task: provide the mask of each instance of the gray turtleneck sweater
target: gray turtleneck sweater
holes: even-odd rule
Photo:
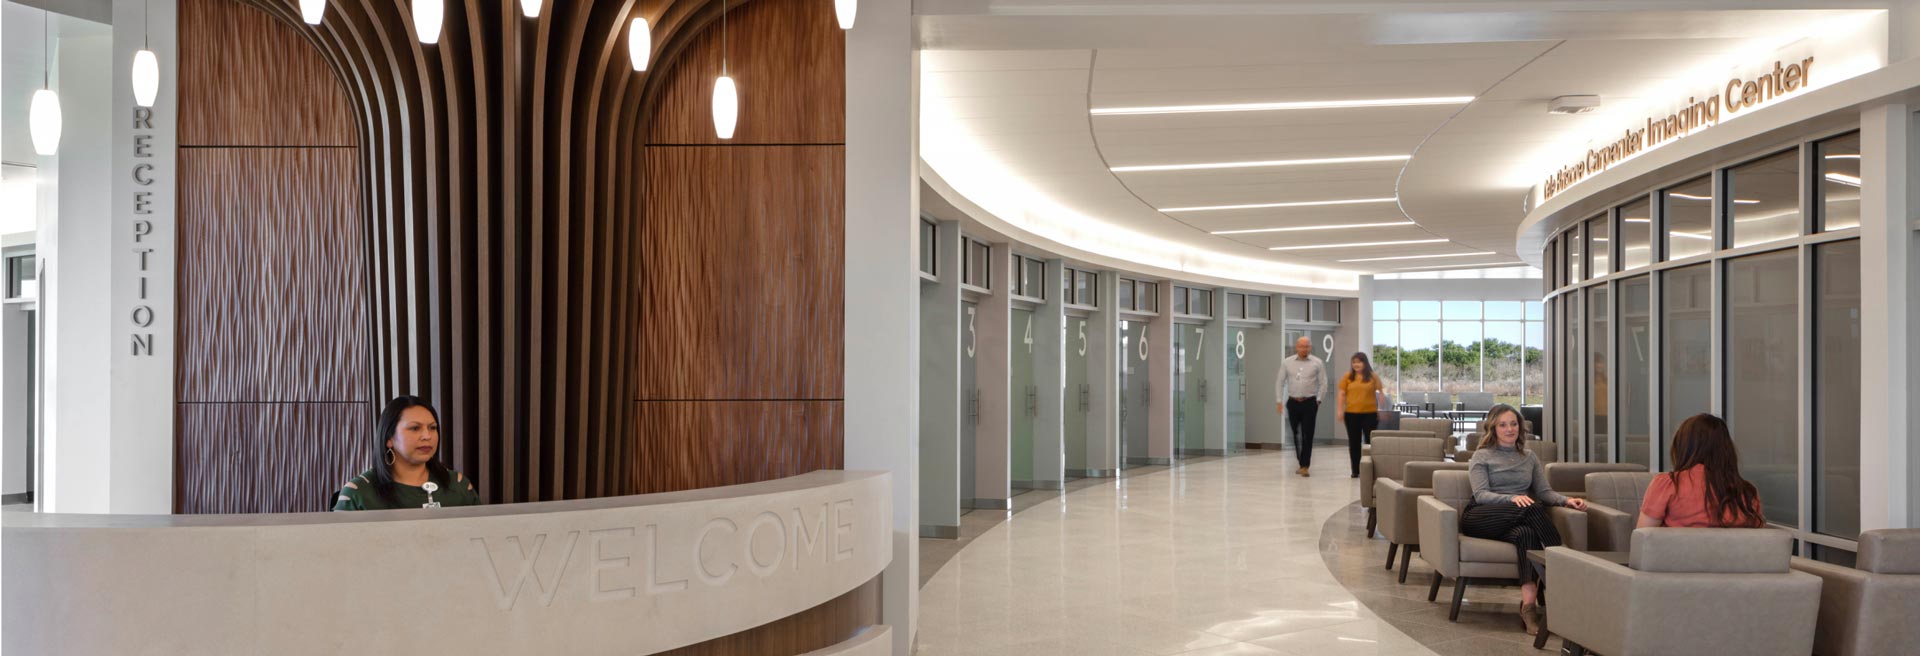
[[[1532,451],[1523,453],[1514,448],[1496,444],[1475,450],[1470,461],[1470,477],[1475,502],[1481,504],[1493,504],[1510,502],[1514,496],[1524,494],[1542,502],[1557,506],[1566,504],[1567,497],[1551,490],[1541,463]]]

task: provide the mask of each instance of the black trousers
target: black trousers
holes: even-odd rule
[[[1379,420],[1378,412],[1364,412],[1360,413],[1348,412],[1343,415],[1350,454],[1351,473],[1358,476],[1361,457],[1362,445],[1370,442],[1370,434],[1378,428]]]
[[[1516,548],[1517,578],[1523,583],[1534,582],[1535,574],[1526,554],[1528,550],[1539,550],[1562,544],[1562,540],[1551,520],[1549,504],[1537,501],[1533,505],[1523,508],[1510,502],[1487,505],[1472,504],[1461,514],[1460,531],[1465,536],[1509,542]]]
[[[1319,404],[1317,397],[1311,397],[1305,400],[1290,398],[1286,403],[1287,423],[1293,435],[1293,442],[1298,462],[1301,467],[1310,467],[1317,415]]]

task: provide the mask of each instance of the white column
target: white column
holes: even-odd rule
[[[846,101],[845,406],[845,467],[851,470],[882,470],[892,472],[893,555],[883,578],[883,622],[893,627],[893,654],[908,655],[916,627],[918,591],[918,395],[919,329],[917,259],[919,180],[917,146],[918,57],[914,49],[910,2],[867,2],[846,38]]]
[[[920,535],[924,537],[958,538],[961,512],[960,454],[963,401],[960,388],[961,302],[961,225],[957,222],[942,222],[937,226],[935,263],[937,280],[920,284],[919,407]]]
[[[1229,360],[1232,356],[1232,346],[1229,339],[1228,316],[1226,309],[1228,288],[1212,288],[1211,312],[1213,319],[1200,326],[1190,326],[1185,329],[1199,328],[1204,336],[1199,343],[1198,356],[1200,363],[1199,371],[1205,386],[1203,453],[1210,455],[1226,455],[1229,451],[1228,428],[1228,399],[1230,394],[1237,394],[1237,389],[1230,389],[1228,385]]]
[[[1037,387],[1038,409],[1033,428],[1032,481],[1038,486],[1051,489],[1063,489],[1065,477],[1065,459],[1064,418],[1069,398],[1077,399],[1077,389],[1070,393],[1065,388],[1064,371],[1067,343],[1077,343],[1077,339],[1066,334],[1064,260],[1046,260],[1044,293],[1047,301],[1034,312],[1035,343],[1033,349],[1034,382]]]
[[[1120,361],[1119,344],[1118,275],[1110,270],[1098,273],[1097,309],[1088,320],[1088,362],[1087,381],[1090,396],[1087,421],[1086,466],[1091,475],[1116,476],[1120,468],[1122,429],[1118,417],[1120,409],[1120,388],[1119,383]]]
[[[113,116],[112,38],[108,36],[61,38],[56,31],[54,89],[60,96],[64,128],[58,154],[40,160],[42,218],[38,253],[45,265],[40,311],[44,313],[43,444],[41,477],[36,481],[42,511],[112,513],[114,448],[112,427],[114,327],[112,276],[119,253],[109,247],[118,226],[108,192],[114,185],[113,131],[106,129]],[[170,470],[171,457],[154,465]],[[171,384],[159,392],[170,396]]]
[[[1914,496],[1920,492],[1913,483],[1913,441],[1912,333],[1916,327],[1912,312],[1914,271],[1912,218],[1920,205],[1915,199],[1916,190],[1908,181],[1915,172],[1914,115],[1911,106],[1890,103],[1865,110],[1862,115],[1861,275],[1862,279],[1861,330],[1860,441],[1861,529],[1914,527]]]
[[[1010,244],[996,243],[991,245],[987,268],[990,293],[978,303],[975,383],[979,393],[978,420],[975,426],[974,495],[968,502],[972,508],[1009,509],[1011,495],[1011,418],[1016,399],[1010,385],[1011,355],[1011,292],[1018,273],[1011,270]]]
[[[1148,324],[1148,329],[1142,338],[1148,350],[1149,379],[1148,410],[1149,423],[1147,456],[1150,464],[1172,464],[1175,452],[1175,407],[1178,397],[1174,382],[1175,353],[1173,345],[1174,330],[1178,327],[1173,321],[1174,305],[1172,299],[1174,286],[1171,280],[1158,281],[1157,293],[1158,313]]]
[[[176,4],[168,1],[115,0],[109,111],[113,139],[111,244],[113,253],[111,326],[112,380],[112,512],[156,514],[172,512],[175,399],[174,395],[176,230],[175,212],[177,103]],[[144,47],[156,52],[161,83],[154,108],[138,108],[131,91],[130,70],[134,54]]]

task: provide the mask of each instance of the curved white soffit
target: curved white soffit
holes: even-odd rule
[[[1350,271],[1281,264],[1186,247],[1089,219],[1088,227],[1070,229],[1076,233],[1085,230],[1103,245],[1117,241],[1124,247],[1128,239],[1143,243],[1150,241],[1171,250],[1174,266],[1165,266],[1123,255],[1113,255],[1084,248],[1078,243],[1064,241],[1029,229],[1029,224],[1009,221],[982,207],[957,189],[929,162],[923,158],[921,175],[924,182],[956,208],[988,228],[1019,242],[1072,259],[1109,268],[1123,273],[1256,291],[1315,294],[1340,293],[1344,295],[1357,292],[1359,273]],[[1243,276],[1219,275],[1219,271],[1228,270],[1240,262],[1254,263],[1262,268],[1279,266],[1308,272],[1320,280],[1330,280],[1319,284],[1294,284],[1268,281],[1252,277],[1256,272]],[[1200,262],[1203,266],[1182,268],[1186,262]]]
[[[1154,237],[1081,213],[1050,198],[1046,193],[1014,175],[988,151],[965,142],[966,131],[946,122],[949,114],[923,102],[921,134],[922,177],[947,200],[979,222],[999,232],[1068,257],[1127,271],[1157,275],[1179,280],[1278,292],[1357,292],[1360,272],[1270,261],[1215,251]]]
[[[1738,66],[1815,54],[1828,77],[1816,78],[1808,90],[1747,109],[1716,124],[1633,155],[1583,179],[1543,202],[1544,185],[1535,184],[1521,201],[1531,207],[1515,231],[1517,255],[1532,266],[1544,269],[1541,251],[1548,236],[1569,220],[1559,215],[1593,197],[1616,193],[1616,187],[1675,164],[1780,128],[1858,106],[1874,100],[1906,93],[1920,86],[1920,58],[1887,65],[1886,14],[1880,11],[1876,17],[1832,33],[1811,35],[1765,52],[1755,53],[1712,70],[1744,72]],[[1587,141],[1562,142],[1550,152],[1568,156],[1557,162],[1534,157],[1532,167],[1543,181],[1554,167],[1570,162],[1592,144],[1599,145],[1606,137],[1596,137]],[[1661,97],[1687,97],[1686,91],[1667,90]],[[1616,139],[1622,124],[1601,134]],[[1828,50],[1837,44],[1843,46],[1838,54]],[[1646,108],[1647,115],[1668,113]]]

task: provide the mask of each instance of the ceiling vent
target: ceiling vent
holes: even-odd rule
[[[1549,101],[1548,112],[1552,114],[1570,115],[1590,113],[1598,109],[1601,103],[1601,98],[1597,95],[1566,95],[1553,98]]]

